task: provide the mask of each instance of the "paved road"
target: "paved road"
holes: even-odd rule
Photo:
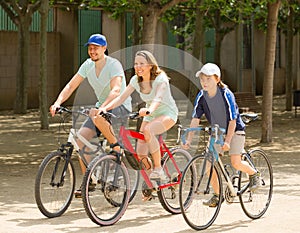
[[[74,199],[70,207],[64,215],[58,218],[47,219],[37,209],[34,198],[34,181],[38,165],[45,155],[45,151],[50,151],[56,148],[56,144],[50,145],[46,148],[50,138],[54,138],[51,132],[40,132],[38,122],[38,116],[36,113],[33,117],[25,116],[0,116],[0,180],[1,184],[0,195],[0,233],[18,233],[22,232],[35,233],[64,233],[68,232],[81,233],[107,232],[112,233],[135,233],[146,232],[179,233],[194,232],[185,222],[181,215],[170,215],[160,205],[158,200],[142,203],[140,193],[135,199],[119,222],[109,227],[100,227],[94,224],[87,216],[84,210],[80,199]],[[270,207],[262,218],[254,221],[245,216],[239,204],[228,205],[224,203],[217,219],[214,224],[204,232],[249,232],[258,233],[262,232],[283,233],[300,233],[300,149],[299,138],[300,118],[295,119],[293,114],[277,110],[277,106],[284,106],[283,102],[275,107],[276,112],[274,116],[273,135],[273,143],[266,145],[260,145],[270,156],[274,172],[274,192]],[[260,134],[260,122],[255,122],[247,129],[247,143],[255,144]],[[279,97],[277,101],[285,100]],[[81,181],[79,176],[76,181]]]
[[[89,233],[96,232],[128,232],[132,233],[139,232],[175,232],[180,233],[193,232],[185,222],[181,215],[170,215],[161,207],[158,200],[154,200],[146,203],[142,203],[140,193],[134,200],[121,220],[113,226],[107,227],[100,227],[94,224],[86,215],[82,206],[80,199],[74,199],[68,211],[62,216],[58,218],[50,219],[45,218],[38,210],[35,204],[33,192],[33,174],[38,165],[33,165],[30,174],[15,175],[12,173],[9,178],[10,182],[1,186],[1,195],[0,210],[1,216],[0,223],[1,225],[0,232],[10,233],[15,232],[45,232],[59,233],[70,232],[85,232]],[[239,204],[223,204],[219,216],[213,225],[204,232],[286,232],[299,232],[300,226],[299,220],[300,216],[299,206],[300,206],[300,190],[299,186],[300,174],[300,161],[299,156],[290,155],[287,153],[285,158],[278,154],[272,157],[272,161],[274,170],[274,193],[271,205],[266,214],[260,219],[254,221],[248,218],[243,212]],[[9,194],[15,192],[19,194],[18,198],[11,198]],[[24,185],[19,185],[20,183],[29,185],[24,191]],[[286,160],[291,161],[291,164],[284,164]]]

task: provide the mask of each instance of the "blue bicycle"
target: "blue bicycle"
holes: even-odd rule
[[[195,156],[187,165],[183,173],[182,178],[183,182],[180,183],[179,192],[179,198],[182,215],[189,226],[196,230],[202,230],[211,226],[217,217],[222,203],[225,199],[227,203],[235,203],[235,199],[238,198],[244,212],[250,219],[258,219],[267,211],[272,197],[273,187],[273,173],[271,164],[267,156],[263,150],[259,149],[254,149],[249,151],[245,151],[242,155],[242,160],[246,161],[256,170],[260,172],[261,176],[261,187],[255,191],[249,191],[249,178],[248,174],[236,170],[229,164],[223,164],[215,145],[223,145],[223,136],[225,130],[216,125],[213,127],[206,128],[200,127],[186,129],[182,137],[183,144],[185,141],[186,134],[191,131],[204,131],[210,134],[209,142],[206,150],[201,154]],[[216,207],[210,207],[204,204],[212,195],[214,191],[211,184],[212,174],[214,172],[216,173],[217,181],[219,188],[218,192],[221,198]],[[222,175],[224,178],[226,186],[222,186]]]

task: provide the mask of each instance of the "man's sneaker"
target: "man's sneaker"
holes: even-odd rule
[[[166,182],[167,180],[167,178],[162,168],[155,168],[151,173],[149,176],[150,179],[153,180],[160,180],[162,182]]]
[[[80,186],[80,188],[74,192],[75,198],[82,198],[82,186]],[[95,190],[96,184],[89,183],[88,191],[91,192],[89,191],[93,191]]]
[[[218,194],[214,194],[208,201],[204,201],[203,204],[204,205],[211,207],[216,207],[219,203],[220,199],[220,195]],[[224,199],[223,196],[221,201],[223,204]]]
[[[257,189],[261,186],[261,176],[259,172],[254,173],[256,174],[250,175],[249,176],[249,190],[251,191],[255,191]]]

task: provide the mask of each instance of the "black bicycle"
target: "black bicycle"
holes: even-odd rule
[[[50,218],[61,216],[68,208],[72,201],[75,188],[76,180],[75,169],[72,158],[76,155],[80,157],[87,168],[88,163],[85,157],[87,155],[94,157],[101,154],[105,153],[106,143],[106,138],[95,138],[90,141],[86,140],[77,130],[80,123],[88,117],[89,108],[81,108],[74,111],[64,107],[60,107],[56,112],[60,117],[59,126],[60,124],[59,131],[61,132],[63,127],[69,126],[71,129],[63,129],[69,133],[67,142],[60,145],[58,149],[45,157],[40,165],[36,176],[35,185],[35,199],[38,207],[42,214]],[[131,189],[131,197],[129,201],[134,197],[139,180],[139,173],[134,170],[130,170],[129,173]],[[84,144],[83,148],[79,148],[76,140],[80,140]],[[94,190],[93,189],[92,185],[90,185],[90,191]],[[71,120],[71,126],[68,125]]]

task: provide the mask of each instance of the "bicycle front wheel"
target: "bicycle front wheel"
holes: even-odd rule
[[[249,184],[249,179],[248,175],[244,173],[240,173],[239,186],[239,190],[242,190],[239,197],[242,208],[244,212],[249,218],[253,219],[257,219],[261,217],[267,210],[270,204],[272,196],[273,188],[273,171],[269,160],[265,152],[259,149],[254,149],[244,156],[245,160],[250,164],[254,164],[256,170],[260,172],[261,176],[261,186],[256,190],[252,192],[247,189]]]
[[[221,175],[218,168],[214,165],[214,175],[211,179],[211,183],[209,180],[212,165],[208,158],[204,155],[198,155],[192,159],[185,168],[179,190],[180,196],[180,205],[183,217],[188,225],[192,228],[196,230],[203,230],[207,228],[212,225],[216,218],[219,212],[222,202],[222,200],[219,201],[216,206],[211,206],[207,205],[207,201],[213,196],[214,192],[217,193],[222,194],[222,182]],[[215,191],[213,188],[212,183],[214,183]]]
[[[162,167],[169,180],[171,185],[165,188],[159,189],[157,193],[159,200],[164,209],[170,213],[177,214],[181,213],[179,201],[179,184],[182,180],[182,173],[186,165],[192,158],[192,157],[188,151],[178,148],[176,148],[172,150],[171,149],[172,159],[166,152],[162,160],[163,162]],[[179,171],[174,167],[178,166]]]
[[[135,170],[130,167],[129,169],[127,166],[128,175],[129,173],[130,183],[130,191],[131,189],[129,202],[130,204],[132,200],[133,200],[137,193],[140,180],[140,174],[139,170]]]
[[[113,155],[105,154],[96,157],[89,165],[83,179],[82,187],[82,199],[85,210],[90,219],[95,223],[102,226],[107,226],[116,223],[124,214],[128,205],[130,194],[130,184],[129,175],[126,166]]]
[[[62,151],[56,151],[46,156],[42,162],[40,166],[36,177],[35,184],[35,197],[37,205],[42,214],[50,218],[61,216],[65,212],[69,206],[72,200],[75,186],[75,172],[74,167],[71,161],[68,162],[65,160],[66,156]]]

